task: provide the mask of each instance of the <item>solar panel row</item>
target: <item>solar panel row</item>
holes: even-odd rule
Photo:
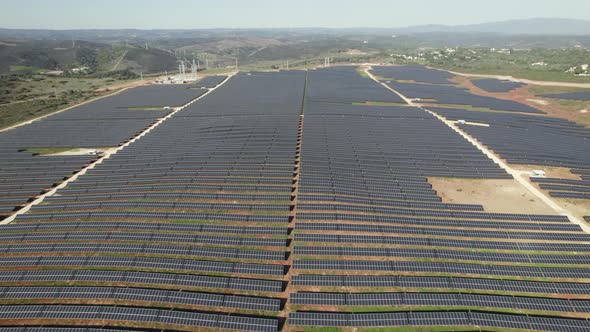
[[[563,119],[548,117],[535,117],[519,114],[503,114],[480,111],[476,112],[458,109],[440,108],[428,108],[450,120],[464,120],[471,122],[489,124],[489,127],[483,126],[459,125],[463,130],[485,145],[511,164],[537,165],[572,168],[590,168],[590,151],[587,142],[590,137],[590,130],[578,124]]]
[[[0,299],[7,300],[42,300],[53,299],[86,301],[90,299],[98,301],[102,301],[149,302],[165,303],[177,305],[211,307],[222,307],[261,311],[279,311],[281,307],[281,299],[229,295],[183,291],[176,291],[139,288],[97,287],[0,287]]]
[[[213,88],[220,84],[225,80],[227,79],[227,76],[223,75],[213,75],[211,76],[207,76],[197,81],[194,85],[201,88]]]
[[[334,275],[298,275],[292,277],[292,285],[306,287],[351,288],[385,288],[422,289],[496,291],[506,293],[561,294],[565,295],[572,294],[587,294],[590,290],[590,284],[586,283],[563,282],[533,281],[482,278],[411,276],[378,276]]]
[[[262,292],[279,293],[284,290],[283,281],[257,279],[235,278],[174,273],[137,272],[131,271],[91,270],[11,270],[0,273],[0,282],[8,284],[21,284],[51,282],[64,282],[78,284],[82,283],[93,284],[117,284],[138,285],[179,289],[195,288],[200,289],[223,289],[247,292],[251,291]]]
[[[465,228],[494,229],[504,229],[508,228],[512,230],[522,229],[523,230],[536,230],[540,231],[544,230],[548,231],[552,230],[573,231],[579,231],[579,226],[572,224],[554,222],[521,222],[505,220],[482,221],[478,220],[445,219],[431,218],[425,218],[410,216],[394,216],[348,214],[320,213],[311,213],[303,212],[299,215],[301,221],[308,220],[338,220],[342,222],[349,222],[354,221],[363,222],[397,224],[420,226],[460,227]],[[375,225],[368,225],[367,230],[375,230],[381,226]],[[334,229],[338,225],[328,225]],[[354,227],[352,226],[343,226],[346,227]],[[439,218],[439,215],[434,216]]]
[[[4,327],[2,331],[9,332],[119,332],[128,331],[130,330],[121,329],[99,328],[89,328],[67,327]]]
[[[190,224],[131,222],[52,222],[50,223],[14,223],[2,226],[2,230],[7,234],[11,232],[22,231],[64,231],[97,230],[104,229],[112,231],[132,230],[137,231],[151,231],[189,233],[228,233],[239,234],[262,235],[288,235],[288,228],[284,227],[256,226],[243,226],[227,225],[205,224]]]
[[[585,331],[590,327],[590,323],[586,319],[557,318],[531,315],[525,316],[506,314],[501,314],[472,311],[468,312],[455,311],[435,312],[408,312],[386,313],[370,313],[364,314],[296,312],[289,315],[289,324],[293,325],[308,326],[365,327],[380,327],[427,326],[449,326],[480,327],[533,330],[566,332],[575,331]]]
[[[154,309],[131,307],[87,306],[59,305],[11,305],[9,306],[0,306],[0,320],[9,320],[27,324],[27,321],[42,320],[55,320],[97,321],[114,322],[118,321],[133,322],[141,326],[149,328],[156,324],[162,324],[166,326],[188,326],[218,329],[257,331],[278,331],[278,319],[272,319],[213,314],[165,309]]]
[[[335,223],[330,224],[320,223],[311,223],[305,222],[298,225],[298,230],[320,231],[355,232],[355,233],[366,232],[386,233],[395,234],[409,234],[427,236],[436,236],[485,239],[489,238],[500,239],[529,239],[555,241],[587,242],[590,238],[590,234],[583,233],[580,229],[575,229],[576,233],[546,232],[505,231],[461,229],[449,228],[417,227],[403,226],[389,226],[366,225]],[[308,219],[318,220],[337,221],[341,222],[346,219],[338,216],[333,218],[328,214],[318,214],[310,218],[302,218],[303,220]]]
[[[433,249],[382,248],[377,247],[347,247],[303,246],[297,246],[294,250],[294,254],[306,257],[313,256],[351,256],[402,258],[421,258],[443,260],[454,260],[484,262],[504,262],[523,263],[546,264],[569,264],[590,265],[590,257],[577,255],[537,254],[532,255],[526,254],[497,253]]]
[[[294,261],[293,265],[294,269],[313,271],[321,270],[326,271],[350,271],[393,272],[397,273],[402,272],[407,272],[431,274],[435,273],[440,274],[458,274],[496,276],[547,278],[586,279],[590,276],[590,269],[586,268],[564,267],[541,267],[510,265],[504,265],[456,263],[425,262],[421,261],[370,261],[348,260],[333,260],[307,259]]]
[[[290,206],[264,204],[215,203],[172,202],[97,202],[93,203],[77,203],[63,204],[41,205],[35,208],[36,211],[51,210],[62,210],[66,209],[73,210],[85,210],[89,209],[93,210],[126,209],[139,209],[143,208],[162,209],[175,209],[198,210],[243,210],[248,211],[252,210],[257,211],[280,211],[287,212],[290,210]]]
[[[476,86],[488,92],[494,92],[498,93],[507,92],[526,85],[525,83],[494,79],[475,79],[470,81]]]
[[[274,276],[283,276],[286,271],[286,267],[282,265],[238,263],[214,261],[162,258],[118,256],[71,256],[61,255],[44,257],[37,256],[15,257],[0,257],[0,262],[4,268],[9,267],[80,267],[91,268],[95,267],[118,268],[123,268],[131,270],[183,271],[189,271],[211,273],[240,274]]]
[[[519,310],[550,311],[567,313],[572,312],[590,312],[590,301],[584,300],[554,299],[531,297],[473,294],[447,293],[411,293],[407,292],[397,293],[354,293],[350,294],[298,292],[291,294],[291,302],[298,305],[337,306],[423,306],[446,307],[461,307],[498,308]]]
[[[376,66],[371,71],[372,73],[386,80],[391,79],[403,81],[411,81],[434,84],[455,84],[448,80],[456,76],[446,71],[418,66]]]
[[[60,240],[58,243],[44,244],[22,244],[0,245],[0,253],[9,254],[44,253],[42,254],[57,253],[98,253],[152,255],[159,256],[181,256],[185,258],[194,257],[218,258],[232,260],[265,260],[278,261],[285,260],[287,256],[286,252],[278,251],[256,250],[246,250],[222,248],[214,248],[191,246],[157,245],[117,244],[110,243],[106,244],[68,243],[62,243]],[[95,240],[101,240],[97,237],[91,239]],[[262,243],[256,243],[259,245],[265,245]]]
[[[268,214],[270,215],[254,214],[250,215],[244,214],[219,213],[215,212],[210,213],[186,212],[188,213],[174,212],[124,211],[116,211],[110,212],[106,211],[86,212],[67,212],[45,213],[34,213],[36,210],[31,213],[17,216],[17,221],[26,221],[73,220],[112,219],[116,220],[133,219],[139,219],[146,220],[150,219],[159,221],[164,220],[209,221],[228,221],[258,223],[285,223],[289,222],[289,216]]]
[[[571,93],[551,94],[546,94],[538,95],[538,96],[546,98],[560,99],[573,100],[579,100],[586,101],[590,100],[590,92],[588,91],[580,91]]]
[[[477,240],[453,239],[455,238],[446,239],[429,236],[418,236],[414,237],[397,235],[393,236],[361,235],[350,234],[346,235],[336,234],[329,234],[326,230],[319,234],[315,230],[312,234],[304,233],[295,233],[295,240],[299,242],[336,243],[346,243],[355,244],[362,243],[380,245],[401,245],[452,248],[492,250],[540,251],[577,253],[578,252],[590,252],[590,244],[582,243],[549,243],[545,241],[540,242],[518,241],[511,241],[505,240],[501,241]],[[302,224],[298,224],[299,230]]]
[[[113,200],[118,201],[122,200],[131,201],[172,199],[189,200],[202,200],[225,201],[242,201],[271,202],[269,203],[277,202],[280,204],[289,203],[291,200],[291,193],[277,194],[232,194],[198,193],[174,191],[167,191],[165,192],[131,193],[99,194],[77,195],[68,195],[60,194],[60,196],[51,196],[46,198],[45,202],[78,202],[109,201]]]

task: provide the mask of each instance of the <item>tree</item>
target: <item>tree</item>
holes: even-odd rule
[[[97,54],[96,50],[86,47],[81,48],[77,49],[76,54],[76,58],[77,62],[81,64],[83,66],[88,67],[90,72],[94,72],[96,70],[97,66]]]

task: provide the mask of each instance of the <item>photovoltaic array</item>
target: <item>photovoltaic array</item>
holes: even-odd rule
[[[120,151],[73,183],[17,219],[4,229],[2,265],[13,269],[0,273],[6,287],[0,290],[5,301],[25,300],[43,306],[1,307],[0,320],[20,317],[63,320],[73,316],[87,324],[101,319],[118,326],[129,320],[135,327],[174,326],[182,330],[204,327],[216,329],[275,331],[279,328],[279,320],[272,317],[285,306],[281,295],[286,286],[285,276],[288,271],[288,237],[299,118],[305,85],[305,72],[239,74],[207,97],[189,106],[131,145]],[[82,284],[78,287],[48,287],[44,283],[48,281]],[[51,307],[50,303],[58,300],[78,305]]]
[[[470,81],[479,88],[488,92],[501,93],[508,92],[525,85],[527,85],[523,83],[504,80],[492,79],[476,79]]]
[[[380,80],[406,97],[413,99],[419,99],[419,103],[449,105],[461,105],[496,110],[514,112],[543,114],[543,111],[518,102],[473,94],[466,88],[461,87],[449,80],[455,76],[451,73],[441,70],[415,66],[393,66],[383,67],[377,66],[371,70]],[[475,85],[490,92],[507,92],[519,86],[517,83],[486,79],[472,81]]]
[[[537,95],[540,97],[556,99],[577,100],[587,101],[590,100],[590,91],[580,91],[578,92],[567,93],[555,94],[547,94]]]
[[[94,101],[11,130],[0,133],[0,150],[3,157],[0,163],[0,214],[7,214],[39,195],[86,165],[95,162],[98,157],[89,155],[81,156],[64,155],[60,156],[49,156],[37,155],[26,150],[33,148],[50,151],[59,151],[59,149],[116,147],[134,137],[135,135],[172,111],[162,108],[167,105],[181,105],[201,95],[208,90],[197,90],[174,86],[145,86],[126,90],[111,96]],[[131,109],[128,107],[139,107],[148,105],[150,109]]]
[[[590,199],[590,134],[590,130],[581,125],[562,119],[547,117],[541,117],[513,114],[500,114],[489,112],[473,112],[459,109],[431,108],[430,109],[450,120],[464,120],[472,122],[489,124],[489,127],[481,126],[458,125],[464,130],[487,146],[511,164],[534,165],[569,168],[571,172],[579,176],[580,180],[555,178],[531,179],[542,189],[548,191],[550,195],[557,198],[574,199]]]
[[[578,124],[557,118],[532,116],[517,114],[501,114],[490,112],[476,112],[458,109],[438,108],[428,108],[450,120],[457,120],[461,119],[471,122],[488,124],[489,127],[481,126],[459,125],[464,130],[475,137],[512,164],[538,165],[573,168],[590,168],[590,146],[586,143],[590,137],[590,130]]]
[[[512,177],[435,116],[419,108],[406,106],[402,98],[348,66],[306,71],[255,72],[208,78],[187,86],[141,88],[129,96],[114,96],[117,105],[107,108],[104,100],[1,134],[20,144],[1,146],[11,153],[2,168],[6,202],[22,190],[14,179],[33,177],[29,182],[34,188],[57,172],[68,172],[88,157],[30,156],[18,161],[19,149],[30,147],[116,146],[169,112],[163,106],[179,106],[217,86],[215,90],[166,119],[155,128],[17,218],[0,232],[0,330],[17,332],[76,332],[170,330],[176,331],[217,330],[273,331],[311,327],[363,328],[384,327],[519,329],[550,331],[588,331],[590,308],[590,236],[565,216],[487,212],[482,205],[445,203],[429,182],[430,177],[509,181]],[[556,143],[536,152],[523,142],[512,151],[495,141],[494,135],[506,135],[524,127],[532,136],[536,130],[556,135],[546,139],[585,138],[583,129],[562,120],[511,113],[473,112],[446,108],[433,110],[448,118],[491,123],[475,130],[498,130],[488,137],[466,126],[460,126],[502,156],[511,154],[514,162],[527,159],[575,165],[579,174],[586,174],[584,146],[567,150]],[[390,83],[422,85],[452,93],[461,90],[451,82],[451,73],[419,67],[378,67],[375,71],[380,77],[417,83]],[[549,190],[583,193],[590,179],[540,179],[537,183]],[[92,132],[101,122],[113,124],[112,131]],[[35,128],[46,128],[38,140],[30,138]],[[36,160],[43,164],[28,165],[26,160]],[[93,137],[83,136],[85,127]],[[555,159],[544,157],[559,152]]]
[[[444,204],[426,180],[431,176],[457,178],[503,179],[511,178],[503,170],[427,112],[411,107],[353,106],[327,102],[329,97],[318,97],[325,104],[308,100],[305,109],[296,223],[291,303],[299,308],[288,317],[290,325],[348,327],[429,326],[482,326],[494,328],[540,327],[547,318],[542,317],[501,314],[502,310],[541,312],[558,316],[575,310],[565,293],[579,293],[584,284],[558,282],[562,280],[585,281],[589,274],[583,261],[572,261],[571,250],[581,250],[590,237],[561,216],[486,213],[480,205]],[[444,84],[444,76],[427,80],[420,77],[425,70],[419,70],[414,79],[407,73],[414,69],[391,67],[406,76],[396,76],[379,67],[374,73],[380,76],[430,83]],[[589,323],[583,320],[547,319],[544,330],[566,330],[561,326],[587,328]],[[368,307],[381,313],[354,314],[346,312]],[[550,299],[550,294],[563,293],[563,299]],[[487,312],[459,311],[483,307]],[[308,90],[313,86],[314,75],[309,75]],[[504,296],[505,290],[523,297]],[[326,306],[337,309],[340,313],[325,311]],[[461,289],[471,292],[463,295]]]
[[[373,68],[372,73],[386,80],[409,81],[421,83],[438,84],[456,84],[449,80],[456,76],[446,71],[418,66],[382,66]]]

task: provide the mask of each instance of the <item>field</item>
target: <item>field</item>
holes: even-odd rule
[[[472,79],[425,67],[375,66],[334,66],[307,70],[252,71],[207,78],[195,84],[138,86],[1,133],[0,212],[4,219],[0,221],[0,330],[15,326],[52,332],[79,327],[126,330],[214,331],[219,330],[278,331],[565,331],[590,329],[590,235],[587,220],[590,199],[579,198],[590,191],[589,129],[566,113],[566,108],[550,111],[556,100],[544,105],[526,100],[551,89],[491,82],[492,87],[505,92],[489,92],[474,86]],[[57,95],[71,89],[90,92],[112,82],[81,79],[67,82]],[[39,93],[49,94],[47,78],[35,84]],[[532,170],[546,170],[546,177],[531,178]],[[38,97],[24,90],[25,100]],[[565,193],[578,198],[555,198]]]
[[[83,77],[65,77],[36,74],[23,74],[17,75],[0,76],[0,129],[54,112],[90,99],[102,96],[138,80],[134,79],[99,78]]]

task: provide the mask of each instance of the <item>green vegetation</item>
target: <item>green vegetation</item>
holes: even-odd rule
[[[28,152],[32,153],[36,155],[46,155],[59,153],[69,151],[75,152],[81,150],[91,150],[104,151],[113,147],[36,147],[34,148],[29,148],[22,150]]]
[[[407,106],[407,104],[402,103],[382,102],[374,102],[370,101],[372,102],[357,102],[353,103],[353,105],[360,106]]]
[[[548,86],[533,86],[529,88],[529,92],[532,94],[536,95],[547,94],[552,94],[569,93],[581,91],[588,91],[589,89],[574,88],[570,87]]]
[[[34,100],[16,103],[0,105],[0,128],[4,128],[27,120],[48,114],[58,110],[68,105],[68,101],[65,99],[51,100]]]
[[[157,111],[164,110],[164,107],[129,107],[131,108],[126,108],[126,110],[137,111]]]
[[[101,95],[96,90],[114,84],[121,84],[133,79],[135,74],[131,73],[124,74],[120,72],[116,73],[119,77],[104,76],[106,77],[81,76],[77,77],[69,76],[54,76],[27,72],[27,73],[0,75],[0,128],[6,127],[54,112]]]
[[[40,69],[29,66],[19,65],[10,65],[10,72],[29,72],[40,71],[38,70]]]
[[[74,149],[70,147],[61,147],[63,148],[57,147],[51,147],[49,148],[29,148],[24,150],[24,151],[32,153],[36,155],[43,155],[59,153],[68,151]]]
[[[451,332],[474,331],[473,327],[451,326],[446,327],[442,326],[420,327],[403,326],[405,327],[381,328],[361,328],[355,329],[355,331],[362,332]],[[303,331],[310,332],[338,332],[343,331],[343,329],[331,327],[306,327]],[[519,331],[521,330],[501,329],[494,329],[486,328],[485,331],[505,332],[512,331]]]
[[[370,78],[370,77],[362,67],[357,67],[356,70],[359,74],[361,76],[365,78]]]
[[[553,49],[545,49],[539,48],[519,50],[510,49],[498,50],[486,48],[458,48],[456,49],[445,49],[398,51],[392,51],[393,56],[389,58],[388,62],[399,64],[417,64],[426,65],[448,70],[473,74],[492,75],[503,75],[541,81],[590,82],[590,76],[576,76],[574,72],[567,72],[572,68],[588,63],[590,51],[583,48]]]

